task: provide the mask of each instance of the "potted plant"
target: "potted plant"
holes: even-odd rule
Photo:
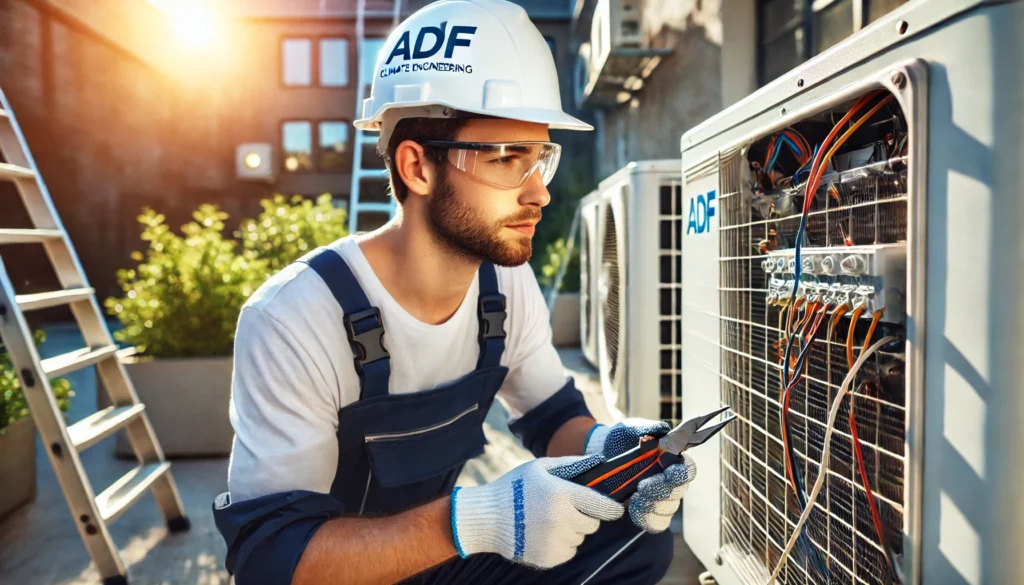
[[[36,432],[21,385],[4,346],[0,342],[0,479],[0,518],[34,499],[36,494]],[[70,400],[74,394],[67,379],[57,378],[50,382],[60,411],[65,414],[70,406]],[[36,345],[41,344],[45,338],[41,330],[34,333]]]
[[[125,359],[125,366],[167,457],[229,455],[234,434],[228,416],[231,385],[234,334],[241,306],[265,279],[304,253],[344,235],[344,211],[333,207],[328,196],[319,198],[316,203],[299,197],[288,201],[278,196],[261,202],[263,209],[258,218],[245,220],[234,234],[241,242],[224,236],[226,213],[211,205],[200,206],[178,236],[167,227],[164,216],[147,209],[138,218],[143,227],[142,239],[149,244],[145,252],[132,253],[138,267],[118,271],[118,281],[125,296],[105,300],[105,307],[124,324],[114,338],[137,348],[137,356]],[[117,454],[127,456],[132,453],[125,436],[118,436]],[[99,407],[110,404],[105,392],[99,392]]]

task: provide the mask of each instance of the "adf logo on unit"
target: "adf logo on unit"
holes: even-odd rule
[[[716,191],[712,190],[704,194],[700,194],[690,200],[690,204],[686,234],[688,235],[694,232],[700,234],[710,230],[710,225],[711,219],[715,214],[714,204],[716,197]]]

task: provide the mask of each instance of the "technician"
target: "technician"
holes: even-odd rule
[[[550,141],[548,129],[593,130],[562,111],[555,66],[548,46],[521,6],[502,0],[441,0],[414,13],[393,32],[379,55],[371,94],[356,127],[376,131],[399,208],[394,220],[373,233],[341,240],[314,251],[269,279],[242,308],[236,336],[230,419],[236,433],[228,473],[228,489],[213,503],[216,523],[227,544],[226,565],[238,584],[488,583],[653,584],[665,574],[673,554],[668,524],[695,472],[691,459],[643,482],[626,506],[566,478],[636,446],[641,435],[663,436],[669,429],[664,422],[631,419],[611,426],[597,425],[552,345],[547,307],[529,264],[532,233],[550,196],[546,187],[556,171],[561,148]],[[496,395],[510,413],[510,428],[537,457],[484,486],[453,488],[465,461],[484,452],[483,420]]]

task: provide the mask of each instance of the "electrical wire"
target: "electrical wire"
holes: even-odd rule
[[[862,446],[860,442],[855,413],[855,398],[856,392],[850,391],[849,423],[851,431],[853,449],[858,467],[858,471],[863,485],[878,543],[886,552],[886,556],[894,575],[898,578],[894,560],[885,539],[883,525],[870,483],[864,459]],[[861,354],[865,351],[869,345],[878,324],[885,311],[884,307],[873,312],[872,320],[861,348]],[[848,368],[853,366],[852,351],[852,337],[848,334],[847,345]],[[852,321],[850,328],[851,333],[855,328],[856,321]]]
[[[860,98],[848,112],[835,125],[817,150],[811,168],[811,174],[805,189],[805,199],[795,243],[795,273],[791,297],[795,299],[801,277],[802,268],[801,249],[809,213],[815,193],[823,175],[823,169],[835,152],[852,134],[858,128],[892,96],[883,100],[863,117],[836,142],[824,156],[825,150],[846,123],[873,99],[885,90],[877,90]],[[793,471],[794,488],[803,513],[807,513],[808,509],[803,500],[802,482],[792,461],[795,457],[791,446],[786,450],[787,468]],[[787,324],[787,344],[783,359],[783,385],[789,393],[791,389],[791,381],[789,377],[790,359],[794,340],[790,333],[789,324]],[[802,369],[801,361],[806,358],[809,343],[797,360],[796,379]],[[787,410],[784,406],[781,415],[782,425],[785,429],[788,424]],[[798,530],[798,535],[803,539],[801,549],[806,547],[806,535],[802,530]],[[817,560],[823,563],[818,555],[813,555]],[[788,319],[793,319],[793,310]],[[823,574],[828,575],[827,567]],[[774,147],[775,140],[771,142]]]
[[[781,556],[766,585],[774,585],[789,555],[797,541],[819,495],[828,469],[831,441],[834,430],[837,414],[850,385],[867,359],[881,347],[895,340],[895,336],[885,336],[861,354],[845,378],[837,393],[829,414],[820,466],[815,483],[809,495],[808,503],[804,508],[792,534]]]

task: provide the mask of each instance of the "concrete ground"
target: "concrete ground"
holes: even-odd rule
[[[212,520],[211,501],[226,488],[227,458],[173,460],[172,471],[192,523],[190,533],[169,535],[149,494],[139,501],[110,527],[112,537],[119,546],[133,585],[225,585],[230,581],[223,565],[225,546]],[[0,583],[35,585],[97,585],[102,583],[78,535],[42,445],[37,446],[37,499],[0,520]],[[505,412],[498,406],[488,414],[484,431],[489,441],[485,454],[469,462],[460,480],[461,486],[485,483],[531,457],[507,430]],[[96,494],[132,468],[134,463],[114,457],[114,437],[107,438],[81,455]],[[574,376],[596,417],[608,422],[609,414],[600,398],[600,387],[595,374],[578,349],[571,348],[560,350],[567,372]],[[676,557],[663,585],[695,585],[703,568],[677,533]],[[95,407],[95,378],[91,368],[69,376],[76,393],[68,419],[72,423],[92,413]],[[54,327],[41,351],[45,358],[82,346],[76,332]]]

